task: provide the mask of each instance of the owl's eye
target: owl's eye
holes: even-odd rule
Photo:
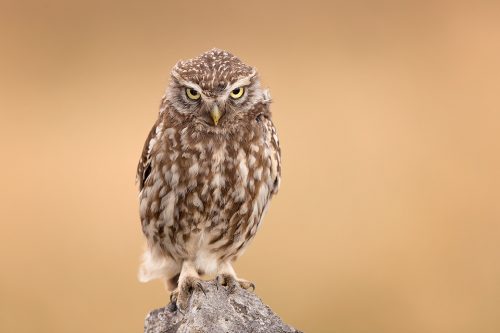
[[[188,87],[187,89],[186,87],[186,94],[189,99],[193,100],[197,100],[201,97],[200,93],[196,90]]]
[[[233,89],[230,93],[230,97],[234,99],[237,99],[242,97],[244,93],[244,88],[242,87],[241,87]]]

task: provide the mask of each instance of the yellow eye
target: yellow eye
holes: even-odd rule
[[[186,88],[186,94],[189,99],[194,100],[198,100],[201,96],[199,92],[192,88],[188,88],[190,87]]]
[[[237,99],[243,96],[244,92],[244,88],[242,87],[241,87],[233,89],[230,93],[230,97],[234,99]]]

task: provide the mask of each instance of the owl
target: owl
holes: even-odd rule
[[[272,196],[277,193],[280,183],[281,168],[279,143],[276,130],[271,120],[269,92],[261,88],[256,69],[244,63],[231,53],[213,48],[194,59],[178,62],[171,71],[171,82],[161,102],[159,115],[146,140],[137,170],[137,176],[140,189],[139,199],[142,230],[147,240],[147,245],[139,272],[139,279],[144,282],[157,278],[165,279],[167,287],[171,292],[171,299],[181,310],[186,308],[193,288],[201,288],[200,279],[205,274],[215,275],[217,283],[225,286],[249,288],[254,284],[238,277],[231,265],[243,252],[257,232]]]

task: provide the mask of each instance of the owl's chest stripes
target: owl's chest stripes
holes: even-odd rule
[[[232,141],[187,142],[182,136],[172,130],[167,129],[164,134],[170,143],[163,150],[158,149],[155,153],[157,164],[141,198],[141,215],[143,201],[145,206],[144,228],[146,236],[174,258],[181,258],[194,255],[201,250],[228,256],[238,253],[255,233],[271,194],[271,189],[276,172],[273,172],[273,153],[263,137],[251,135]]]
[[[238,166],[238,155],[224,143],[219,146],[210,147],[210,149],[196,148],[184,157],[182,163],[189,167],[185,173],[181,176],[188,185],[185,198],[179,198],[179,220],[186,219],[191,229],[210,229],[227,227],[230,219],[241,202],[249,199],[246,188],[246,179],[248,172],[248,165]]]

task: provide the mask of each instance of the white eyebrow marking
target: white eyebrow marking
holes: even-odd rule
[[[224,92],[218,100],[223,101],[227,100],[231,91],[239,87],[243,87],[248,85],[251,83],[251,79],[256,75],[256,71],[257,70],[253,69],[250,75],[249,75],[238,80],[234,83],[230,85],[228,85],[224,88]]]
[[[179,76],[179,74],[174,71],[173,70],[172,75],[172,76],[182,85],[193,89],[199,92],[201,96],[205,99],[208,97],[203,93],[203,91],[200,86],[192,82],[184,80],[183,78]]]
[[[232,91],[234,89],[239,87],[248,85],[251,83],[251,79],[256,75],[256,73],[255,69],[253,69],[251,74],[238,80],[234,83],[225,88],[225,91],[228,92]]]
[[[181,85],[197,90],[199,92],[203,91],[202,90],[200,86],[192,82],[184,80],[183,78],[179,76],[179,74],[174,71],[173,70],[172,75]]]

